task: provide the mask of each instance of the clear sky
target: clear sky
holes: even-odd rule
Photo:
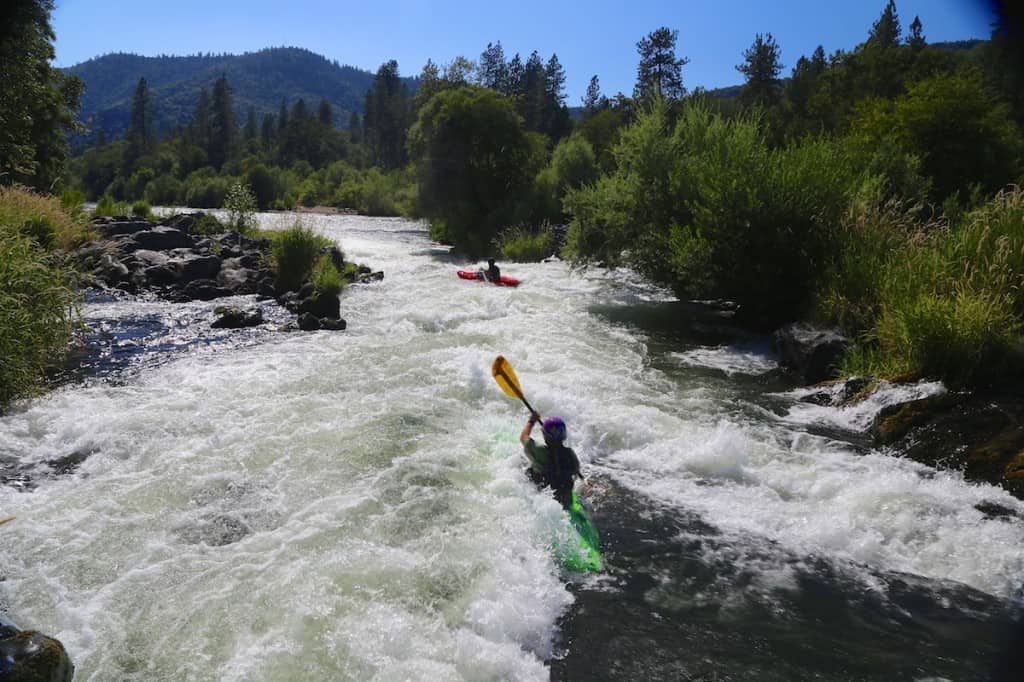
[[[781,49],[785,77],[798,59],[821,43],[827,54],[862,43],[887,0],[593,0],[589,2],[564,2],[560,0],[517,0],[510,2],[447,0],[393,0],[389,2],[322,0],[59,0],[52,19],[56,35],[56,66],[68,66],[111,52],[129,52],[148,56],[257,51],[266,47],[293,46],[305,48],[336,61],[374,72],[385,60],[397,59],[402,76],[417,75],[429,58],[442,65],[460,54],[476,60],[488,42],[501,41],[507,58],[537,50],[545,62],[555,52],[566,72],[567,105],[578,105],[592,75],[598,75],[603,94],[632,93],[638,59],[635,42],[661,25],[678,31],[677,54],[691,61],[682,71],[686,87],[716,88],[743,82],[735,68],[757,33],[772,33]],[[917,14],[928,42],[989,38],[992,19],[987,0],[897,0],[897,9],[904,32]]]

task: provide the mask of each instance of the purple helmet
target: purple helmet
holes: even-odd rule
[[[544,420],[542,425],[544,435],[554,441],[561,442],[565,440],[567,434],[566,425],[562,419],[558,417],[551,417]]]

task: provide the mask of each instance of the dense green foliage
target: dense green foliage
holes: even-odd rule
[[[13,400],[30,395],[40,387],[48,369],[63,356],[69,344],[75,318],[74,302],[78,299],[72,288],[73,274],[64,264],[57,248],[70,248],[89,236],[80,218],[67,212],[57,199],[43,197],[19,188],[0,188],[0,410],[6,408]]]
[[[49,65],[54,58],[53,40],[54,35],[48,18],[53,6],[53,0],[6,0],[0,25],[0,184],[9,185],[15,183],[50,191],[61,181],[66,152],[65,132],[75,129],[74,116],[83,87],[81,79],[66,76]]]
[[[418,120],[410,132],[410,149],[417,162],[421,211],[434,221],[435,236],[460,246],[471,256],[486,255],[494,238],[506,224],[540,165],[542,146],[524,130],[522,121],[509,101],[490,89],[469,86],[437,93],[420,111]]]

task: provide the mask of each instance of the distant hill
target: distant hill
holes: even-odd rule
[[[371,86],[374,74],[354,67],[341,65],[305,49],[288,47],[266,49],[258,52],[239,55],[212,55],[147,57],[120,53],[101,56],[64,70],[81,77],[87,86],[78,116],[91,131],[87,138],[93,137],[102,129],[108,138],[120,137],[128,127],[133,95],[140,77],[146,78],[160,133],[187,124],[193,116],[201,87],[205,87],[211,94],[215,81],[224,73],[232,90],[235,113],[240,123],[244,122],[250,105],[254,106],[260,121],[266,112],[277,113],[284,98],[290,106],[300,98],[305,100],[309,110],[315,111],[323,97],[333,106],[336,125],[346,126],[351,111],[361,112],[366,91]],[[415,88],[418,79],[408,78],[411,93]]]

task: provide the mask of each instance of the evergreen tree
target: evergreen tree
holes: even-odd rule
[[[409,99],[406,87],[399,76],[398,65],[394,59],[379,67],[371,88],[367,91],[364,108],[364,136],[374,163],[386,169],[400,168],[406,161],[405,141],[407,132],[409,115]]]
[[[243,138],[247,141],[256,139],[259,131],[258,130],[256,110],[254,105],[250,105],[248,109],[246,122],[243,133]]]
[[[690,61],[686,58],[676,58],[675,53],[678,32],[662,26],[637,42],[637,49],[640,56],[640,60],[637,71],[637,80],[634,90],[634,98],[640,100],[649,100],[658,95],[668,100],[679,100],[686,92],[683,83],[681,69]]]
[[[458,55],[451,62],[444,67],[443,79],[447,87],[454,88],[469,85],[472,79],[472,74],[476,73],[477,67],[473,62],[464,56]]]
[[[288,125],[288,113],[287,102],[285,98],[282,99],[277,120],[279,134],[284,132]]]
[[[893,48],[899,45],[902,32],[894,0],[888,0],[887,4],[880,17],[873,25],[868,38],[868,44],[884,49]]]
[[[606,99],[601,95],[599,81],[597,74],[591,77],[585,96],[582,99],[583,108],[586,115],[590,115],[594,113],[606,103]]]
[[[73,119],[85,86],[79,78],[65,75],[52,67],[54,34],[50,24],[53,0],[5,0],[0,23],[0,184],[22,183],[43,190],[51,190],[62,176],[67,153],[66,132],[81,130]]]
[[[916,16],[910,25],[910,33],[907,42],[910,47],[916,51],[921,49],[926,46],[926,41],[922,31],[923,29],[919,16]]]
[[[264,116],[262,121],[260,134],[262,147],[265,151],[269,151],[273,146],[276,136],[277,127],[275,118],[273,114],[268,112]]]
[[[353,111],[350,115],[348,125],[349,138],[352,143],[359,143],[362,139],[360,118],[358,112]]]
[[[328,127],[333,127],[333,114],[331,106],[328,100],[322,98],[319,104],[318,109],[317,117],[320,123]]]
[[[128,144],[126,148],[125,161],[125,166],[130,167],[141,157],[152,151],[155,141],[153,108],[145,78],[140,78],[133,96],[130,123],[126,136]]]
[[[569,112],[565,104],[566,95],[564,89],[566,78],[564,69],[558,60],[557,55],[553,53],[545,67],[545,106],[543,127],[542,132],[546,133],[553,144],[569,133],[572,128]]]
[[[231,90],[225,75],[222,75],[215,83],[212,98],[212,104],[210,118],[210,137],[207,149],[210,164],[219,169],[234,153],[238,139],[237,122],[234,115]]]
[[[508,68],[501,43],[499,40],[497,43],[488,43],[487,47],[481,54],[477,70],[477,83],[483,86],[503,93],[507,92]]]
[[[781,82],[779,78],[782,68],[780,61],[780,50],[772,34],[768,33],[764,36],[757,34],[754,43],[743,54],[745,62],[735,67],[747,78],[740,96],[741,101],[748,105],[773,106],[779,102],[781,91]]]
[[[511,97],[520,97],[524,92],[524,67],[519,54],[517,52],[510,61],[508,68],[508,76],[506,89],[502,94]]]
[[[211,135],[210,126],[210,98],[208,92],[204,86],[200,90],[195,113],[189,127],[190,131],[190,141],[205,151],[209,145]]]
[[[517,104],[517,108],[525,123],[527,130],[538,131],[542,128],[545,118],[546,74],[543,63],[537,52],[533,51],[527,61],[524,68],[520,95]]]

